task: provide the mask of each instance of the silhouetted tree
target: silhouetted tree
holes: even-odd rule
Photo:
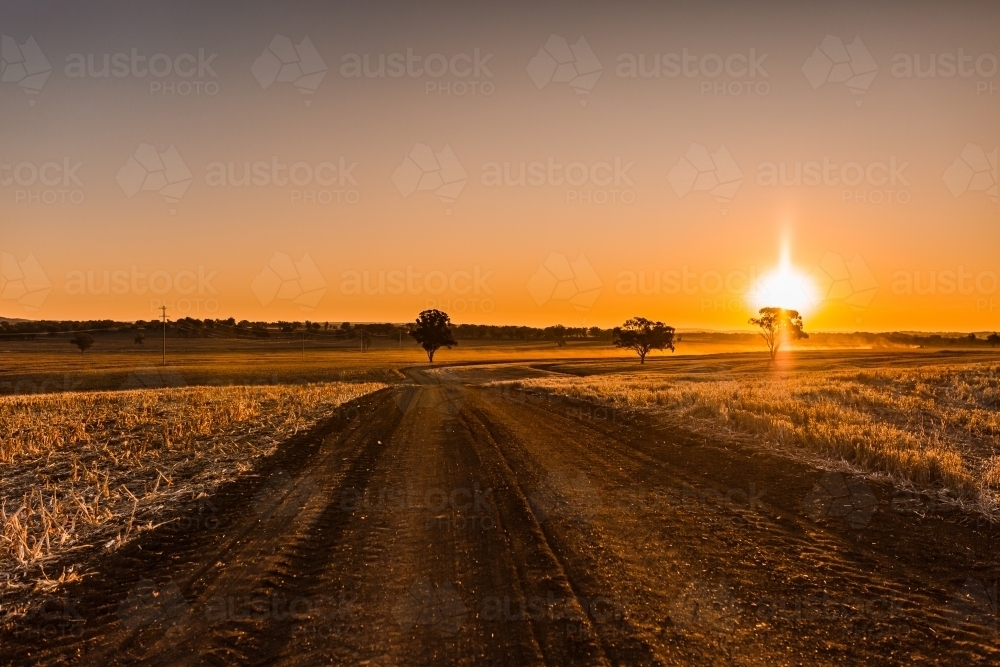
[[[76,333],[70,341],[70,343],[78,347],[81,353],[93,346],[94,342],[94,338],[88,333]]]
[[[625,321],[624,326],[614,328],[612,335],[612,340],[615,347],[634,350],[639,356],[640,364],[644,364],[645,357],[652,350],[663,350],[667,348],[674,352],[674,335],[675,329],[658,321],[654,322],[642,317],[635,317]]]
[[[772,362],[784,340],[792,340],[808,338],[807,334],[803,331],[803,324],[801,316],[796,310],[771,307],[764,307],[759,310],[759,317],[749,319],[749,323],[757,326],[761,329],[760,334],[767,344]]]
[[[138,331],[134,339],[134,343],[137,345],[143,345],[145,338],[143,331]]]
[[[434,354],[441,347],[451,348],[458,344],[452,335],[450,318],[446,313],[434,309],[422,311],[416,320],[416,326],[408,333],[427,353],[429,362],[433,363]]]
[[[986,339],[987,343],[991,345],[991,347],[996,347],[1000,342],[1000,336],[996,332],[992,332]]]
[[[567,330],[565,326],[561,325],[557,325],[548,327],[544,330],[547,337],[556,342],[558,347],[562,347],[566,345],[566,340]]]

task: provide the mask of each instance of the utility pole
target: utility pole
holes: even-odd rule
[[[166,320],[167,322],[166,308],[165,306],[161,306],[163,326],[162,343],[162,365],[166,365],[165,359],[166,339]]]
[[[302,359],[304,359],[304,351],[305,335],[305,331],[303,331],[302,336]]]
[[[401,351],[401,337],[402,329],[399,329],[398,334],[399,332],[399,348]]]

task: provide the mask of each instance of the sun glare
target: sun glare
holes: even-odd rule
[[[755,312],[764,307],[777,307],[796,310],[803,315],[809,314],[815,307],[818,301],[816,289],[808,275],[798,270],[791,264],[788,244],[784,243],[782,248],[781,259],[778,266],[762,274],[749,294],[749,304]]]

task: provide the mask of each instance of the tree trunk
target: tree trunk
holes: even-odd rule
[[[640,353],[640,365],[643,365],[644,363],[645,355],[644,353]]]
[[[433,363],[433,359],[435,351],[433,350],[428,350],[427,353],[429,361],[429,363]]]

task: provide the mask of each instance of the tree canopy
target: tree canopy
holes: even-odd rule
[[[654,322],[642,317],[635,317],[626,321],[622,327],[616,327],[613,331],[613,343],[616,347],[635,350],[640,359],[640,364],[644,364],[645,357],[651,350],[663,350],[668,348],[674,352],[674,337],[675,329],[658,321]]]
[[[408,333],[427,353],[429,362],[433,363],[434,354],[441,347],[451,348],[458,344],[452,335],[450,318],[446,313],[434,309],[422,311],[416,319],[416,326]]]
[[[81,352],[82,353],[94,345],[94,339],[89,333],[76,333],[70,341],[70,343],[78,347]]]
[[[808,338],[808,334],[803,331],[803,321],[797,310],[772,307],[764,307],[759,310],[759,317],[749,319],[749,323],[758,326],[761,330],[759,334],[767,344],[771,359],[773,362],[782,343],[788,340],[792,340]]]

